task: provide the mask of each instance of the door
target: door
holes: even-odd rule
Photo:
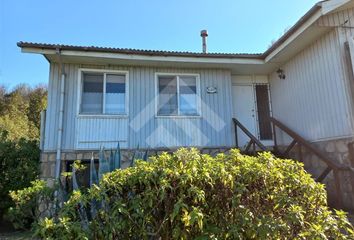
[[[252,85],[235,85],[232,87],[233,95],[233,117],[237,118],[241,123],[243,125],[256,137],[256,126],[255,107],[254,90]],[[238,128],[238,144],[240,148],[245,147],[250,140],[248,136],[244,132]]]

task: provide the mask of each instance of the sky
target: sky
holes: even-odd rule
[[[209,33],[208,42],[208,52],[245,53],[262,53],[269,47],[271,42],[277,39],[315,4],[317,0],[185,0],[50,0],[0,0],[0,85],[4,85],[10,89],[21,83],[25,83],[34,86],[48,82],[49,66],[47,61],[42,55],[22,53],[15,43],[20,41],[77,45],[162,50],[186,51],[201,52],[200,30],[207,29]]]

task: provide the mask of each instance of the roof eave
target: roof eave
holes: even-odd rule
[[[178,57],[204,58],[227,59],[262,59],[262,54],[238,54],[206,53],[208,54],[202,53],[180,52],[158,51],[149,50],[121,49],[95,47],[70,46],[66,45],[42,44],[22,42],[18,42],[17,45],[21,48],[23,52],[32,53],[47,54],[51,54],[58,49],[62,51],[70,51],[98,53],[124,54],[129,55],[153,56]]]
[[[96,59],[104,59],[118,61],[124,60],[127,62],[151,62],[178,63],[186,63],[209,64],[245,64],[260,65],[264,64],[264,60],[257,58],[242,58],[228,57],[220,58],[203,56],[205,57],[178,56],[164,55],[152,55],[130,54],[121,53],[103,52],[87,51],[69,50],[65,50],[61,49],[61,54],[63,61],[67,61],[70,62],[70,59],[76,59],[76,61],[79,57],[82,61]],[[52,56],[51,58],[54,63],[56,60],[56,50],[54,49],[22,47],[22,52],[29,53],[34,53],[41,54],[48,57]]]

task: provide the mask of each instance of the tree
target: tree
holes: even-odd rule
[[[39,145],[40,119],[40,112],[46,108],[47,98],[47,88],[43,85],[32,88],[24,84],[20,84],[10,91],[5,86],[0,86],[0,221],[7,208],[13,205],[9,195],[9,190],[17,190],[29,186],[31,181],[35,180],[38,176],[40,154]]]
[[[39,139],[40,123],[40,112],[46,108],[47,100],[47,90],[45,86],[39,86],[32,88],[26,85],[22,84],[14,88],[11,92],[7,92],[5,87],[0,87],[0,131],[6,131],[8,139],[13,140],[18,140],[22,138],[34,140]]]
[[[42,111],[46,108],[47,102],[47,90],[45,86],[41,85],[40,85],[35,88],[29,93],[29,106],[27,116],[29,121],[30,121],[35,125],[37,129],[40,129],[40,117],[41,111]]]

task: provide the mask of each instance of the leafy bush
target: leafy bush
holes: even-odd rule
[[[13,207],[14,205],[9,196],[9,190],[16,190],[31,186],[31,181],[35,180],[38,176],[39,172],[39,160],[40,156],[39,141],[40,112],[46,107],[47,99],[47,91],[45,86],[38,86],[34,88],[21,84],[10,90],[0,85],[0,224],[1,224],[5,213],[9,207]]]
[[[39,160],[40,152],[38,142],[39,141],[22,139],[18,140],[9,140],[7,137],[7,132],[0,132],[0,220],[7,209],[13,205],[9,195],[9,191],[21,189],[30,186],[30,182],[36,179],[39,173]]]
[[[157,157],[150,158],[149,162],[137,161],[136,166],[123,170],[117,170],[104,176],[99,187],[94,185],[86,194],[77,190],[65,204],[57,218],[46,218],[39,222],[37,233],[39,237],[54,239],[198,239],[308,239],[348,239],[354,237],[353,228],[348,222],[344,213],[340,211],[331,212],[327,206],[325,187],[315,182],[303,169],[302,164],[289,160],[280,160],[267,153],[260,154],[257,158],[241,155],[238,150],[232,150],[230,155],[221,154],[214,158],[207,155],[202,155],[196,150],[182,149],[171,155],[165,153]],[[101,209],[88,220],[82,219],[80,212],[83,207],[87,209],[94,204],[100,205]]]
[[[16,229],[29,229],[32,227],[32,223],[37,219],[42,218],[49,214],[53,206],[54,198],[54,191],[57,189],[54,187],[49,187],[45,181],[41,180],[36,180],[31,182],[31,186],[30,187],[15,191],[10,191],[10,195],[15,205],[14,207],[10,207],[7,217],[13,224]]]

